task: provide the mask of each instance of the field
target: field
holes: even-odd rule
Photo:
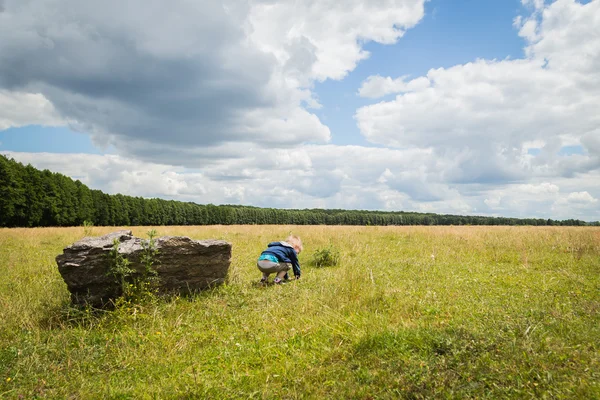
[[[67,290],[53,259],[64,247],[83,237],[85,228],[0,229],[0,398],[136,398],[358,398],[600,398],[600,229],[559,227],[458,227],[184,226],[156,228],[159,235],[185,235],[196,239],[219,238],[233,243],[233,257],[227,284],[191,298],[164,298],[134,307],[99,313],[69,307]],[[287,285],[262,287],[256,284],[260,276],[254,262],[268,241],[283,239],[292,231],[303,238],[305,250],[300,256],[304,277]],[[339,266],[318,268],[309,265],[314,251],[332,246],[341,251]],[[94,227],[93,236],[120,229]],[[133,227],[134,235],[145,237],[148,227]]]

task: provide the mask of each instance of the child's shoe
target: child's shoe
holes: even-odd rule
[[[282,284],[286,283],[285,281],[278,277],[274,279],[274,283],[277,284]]]
[[[268,278],[264,277],[262,279],[261,277],[260,284],[267,284],[268,282]]]

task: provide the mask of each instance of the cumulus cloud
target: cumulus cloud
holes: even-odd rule
[[[531,7],[535,9],[537,11],[541,10],[543,8],[545,1],[543,0],[521,0],[521,3],[525,6]]]
[[[19,127],[29,125],[35,125],[58,126],[66,124],[68,122],[60,116],[52,104],[42,94],[38,93],[10,92],[0,89],[0,131],[13,127]]]
[[[550,209],[560,215],[566,215],[565,210],[569,210],[570,216],[567,218],[573,218],[573,215],[582,216],[593,216],[593,220],[599,220],[598,215],[598,199],[594,197],[586,191],[579,192],[573,192],[561,195],[560,197],[555,200]],[[585,217],[581,218],[585,220]]]
[[[590,195],[587,191],[582,191],[584,192],[574,192],[569,194],[566,198],[566,202],[568,203],[585,204],[589,204],[596,203],[598,200]]]
[[[557,185],[545,182],[538,185],[534,185],[530,184],[520,185],[519,187],[523,192],[533,194],[551,193],[555,193],[559,192],[559,188]]]
[[[548,204],[559,197],[560,187],[553,183],[543,182],[538,184],[517,184],[507,185],[487,191],[484,202],[490,209],[498,211],[501,210],[509,210],[515,208],[519,208],[523,211],[530,212],[530,208],[544,204]]]
[[[111,144],[122,153],[145,159],[165,162],[177,158],[179,164],[192,165],[196,160],[182,156],[181,150],[241,142],[272,146],[290,146],[305,142],[324,143],[330,141],[330,130],[308,109],[320,106],[311,90],[314,80],[341,79],[369,54],[362,47],[367,42],[393,43],[423,17],[423,0],[387,0],[375,3],[359,0],[344,3],[325,1],[213,0],[200,2],[179,0],[172,2],[134,0],[125,4],[116,0],[79,2],[26,0],[6,0],[0,18],[0,87],[11,102],[17,102],[21,93],[46,99],[59,117],[72,128],[92,135],[96,143]],[[35,112],[14,122],[0,110],[0,120],[8,120],[3,126],[44,122],[36,119]]]
[[[426,76],[418,77],[407,83],[404,77],[397,78],[373,76],[364,81],[358,93],[366,97],[375,97],[397,92],[395,99],[363,107],[357,110],[355,117],[362,134],[371,142],[399,148],[431,148],[435,157],[455,160],[446,175],[449,182],[476,183],[520,183],[535,177],[572,176],[600,169],[600,154],[598,147],[598,131],[600,116],[596,111],[600,103],[600,0],[584,4],[571,0],[559,0],[547,5],[542,1],[525,1],[533,10],[532,16],[516,18],[515,23],[521,35],[527,39],[526,59],[478,60],[449,68],[431,69]],[[581,146],[582,154],[565,157],[560,152],[564,146]],[[529,152],[532,142],[539,145],[537,156]],[[407,88],[411,82],[416,82],[412,88]]]
[[[296,2],[286,1],[266,1],[253,7],[250,14],[250,22],[253,28],[251,37],[261,49],[275,55],[285,70],[298,77],[301,85],[303,79],[341,79],[350,71],[354,69],[357,63],[368,56],[368,52],[362,49],[362,44],[367,41],[374,41],[385,44],[395,43],[403,35],[406,30],[416,25],[424,16],[424,0],[386,0],[378,1],[350,0],[342,2],[330,0]]]

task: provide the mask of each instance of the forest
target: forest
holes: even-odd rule
[[[74,180],[62,174],[45,170],[41,171],[30,165],[25,165],[0,154],[0,227],[29,227],[80,226],[84,224],[92,224],[96,226],[124,226],[269,224],[320,225],[552,225],[571,226],[600,225],[600,222],[588,222],[572,219],[558,221],[553,219],[447,215],[398,211],[394,212],[333,209],[286,209],[260,208],[251,206],[200,204],[155,198],[148,199],[120,194],[111,195],[88,187],[78,180]]]

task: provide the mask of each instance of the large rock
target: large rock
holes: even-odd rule
[[[121,294],[121,286],[109,272],[111,262],[109,256],[115,237],[120,243],[117,251],[132,263],[128,266],[136,271],[135,276],[145,269],[140,262],[140,258],[144,251],[142,245],[144,240],[133,236],[131,231],[118,231],[99,237],[87,237],[65,248],[64,253],[56,257],[58,268],[71,294],[72,302],[76,304],[88,304],[94,306],[106,305]],[[159,251],[154,265],[158,273],[159,283],[159,292],[189,294],[224,282],[231,260],[231,244],[221,240],[193,240],[188,237],[170,237],[166,236],[155,239],[156,247]]]

